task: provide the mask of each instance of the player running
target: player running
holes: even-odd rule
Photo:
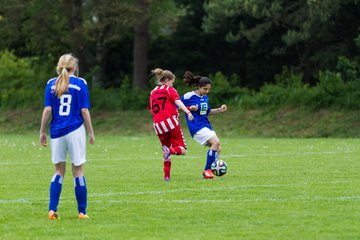
[[[178,118],[178,107],[185,112],[190,122],[193,118],[191,113],[180,100],[180,96],[173,86],[175,80],[175,76],[171,71],[158,68],[151,71],[156,76],[157,82],[157,86],[151,91],[148,108],[151,112],[153,116],[153,127],[162,145],[164,163],[164,181],[170,181],[171,159],[171,155],[186,155],[186,145],[182,130]]]
[[[212,109],[210,107],[207,95],[212,87],[212,82],[209,78],[200,76],[194,76],[190,71],[186,71],[184,75],[184,81],[190,86],[196,87],[196,90],[185,94],[181,97],[182,102],[184,103],[188,110],[190,110],[193,114],[194,120],[190,121],[191,119],[186,118],[187,124],[191,135],[195,141],[204,146],[209,146],[209,151],[208,149],[205,167],[203,173],[203,177],[206,179],[210,179],[215,178],[211,170],[211,164],[217,159],[221,149],[220,146],[220,141],[212,127],[208,119],[208,115],[211,114],[222,113],[227,111],[227,107],[224,103],[220,108]]]
[[[57,209],[62,188],[62,184],[66,168],[66,156],[68,151],[72,162],[72,171],[74,179],[75,193],[78,205],[78,219],[85,219],[89,218],[86,212],[87,202],[87,186],[83,171],[83,166],[86,161],[86,136],[84,123],[90,139],[90,144],[94,144],[95,139],[89,110],[90,104],[87,84],[85,80],[74,75],[78,68],[78,60],[70,54],[65,54],[60,57],[58,62],[57,69],[58,77],[50,79],[47,83],[45,91],[45,105],[42,116],[40,131],[40,144],[47,147],[46,132],[46,126],[51,114],[52,117],[50,125],[50,143],[52,155],[52,161],[55,166],[55,173],[52,178],[50,186],[50,196],[48,217],[53,220],[58,219]]]

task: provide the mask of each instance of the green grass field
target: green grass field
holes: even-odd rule
[[[86,165],[86,173],[88,188],[88,213],[91,219],[83,221],[76,219],[77,211],[70,165],[64,180],[59,209],[60,221],[47,220],[48,195],[50,180],[53,174],[53,168],[50,158],[50,149],[39,146],[37,133],[33,135],[0,135],[0,239],[360,239],[360,168],[359,139],[281,139],[259,138],[222,138],[222,149],[221,158],[227,162],[229,170],[227,175],[211,180],[203,180],[201,176],[206,150],[200,146],[187,136],[187,140],[189,152],[187,156],[173,156],[172,182],[163,182],[162,164],[160,147],[156,136],[126,137],[111,135],[104,136],[98,135],[94,146],[88,146],[88,161]]]

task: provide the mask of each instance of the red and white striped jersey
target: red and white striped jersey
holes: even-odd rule
[[[162,86],[158,86],[153,89],[150,94],[149,104],[148,108],[149,108],[153,116],[154,128],[157,134],[162,134],[168,132],[172,129],[179,125],[178,118],[178,109],[176,105],[175,106],[175,101],[181,99],[178,93],[173,87],[164,85]]]

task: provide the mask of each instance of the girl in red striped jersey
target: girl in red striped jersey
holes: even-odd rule
[[[193,119],[191,112],[187,109],[180,99],[179,95],[175,88],[172,87],[175,80],[175,76],[170,70],[164,70],[160,68],[157,68],[151,71],[155,76],[157,80],[157,86],[151,91],[148,108],[151,112],[153,116],[153,127],[162,145],[164,161],[164,181],[170,181],[171,159],[171,155],[186,155],[186,145],[182,130],[178,118],[179,114],[177,109],[179,108],[187,114],[189,120]]]

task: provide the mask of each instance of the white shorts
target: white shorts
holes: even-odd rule
[[[208,140],[214,136],[216,136],[216,135],[215,131],[208,129],[210,128],[205,127],[203,128],[194,134],[193,139],[200,144],[204,146],[206,146]]]
[[[52,161],[55,165],[61,162],[66,162],[66,156],[68,151],[72,162],[75,166],[79,166],[86,162],[86,134],[84,125],[81,125],[78,129],[64,136],[54,139],[50,139],[51,150],[52,154]]]

